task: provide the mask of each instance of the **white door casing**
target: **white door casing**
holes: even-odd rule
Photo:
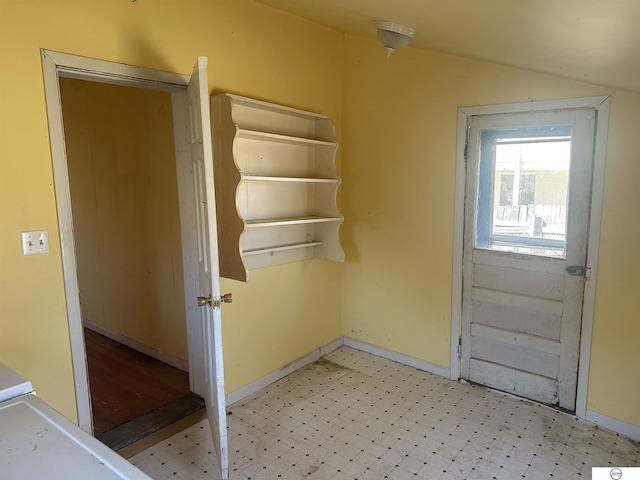
[[[600,134],[596,142],[596,156],[593,195],[594,206],[589,213],[594,137],[594,130],[599,110],[608,115],[608,97],[595,97],[589,99],[465,108],[460,110],[458,136],[460,152],[467,150],[467,166],[459,154],[457,173],[456,218],[456,245],[454,265],[451,378],[462,377],[501,389],[573,410],[576,406],[576,388],[579,345],[583,346],[580,362],[587,370],[593,305],[593,280],[586,291],[585,316],[586,320],[581,339],[580,322],[582,309],[583,277],[566,275],[565,268],[570,265],[591,266],[597,254],[597,234],[599,227],[604,140]],[[476,248],[477,166],[480,145],[476,141],[481,131],[511,128],[515,125],[537,125],[554,124],[572,125],[572,140],[584,134],[586,142],[572,142],[572,162],[577,158],[584,160],[579,169],[577,162],[571,172],[570,218],[568,229],[566,259],[501,252],[487,248]],[[579,399],[577,413],[584,412],[586,393],[585,371],[578,385]],[[456,353],[459,332],[462,340],[460,371]],[[606,132],[606,115],[602,123],[601,134]],[[464,263],[462,259],[462,231],[464,231]],[[594,248],[586,252],[587,237]],[[467,215],[463,224],[465,204]],[[466,192],[461,193],[466,182]],[[510,324],[515,317],[515,325]]]
[[[220,311],[207,313],[211,321],[208,325],[199,318],[207,309],[198,309],[196,297],[204,290],[219,297],[217,242],[211,151],[209,110],[206,71],[206,58],[199,58],[194,73],[195,79],[186,75],[148,69],[56,52],[41,50],[56,197],[74,377],[79,425],[87,432],[92,433],[91,408],[78,288],[70,193],[67,169],[63,119],[59,89],[59,76],[169,92],[172,96],[174,135],[182,236],[190,381],[192,391],[206,398],[208,414],[218,413],[211,421],[225,437],[221,440],[216,439],[215,428],[212,433],[222,455],[220,461],[223,471],[227,462],[223,372],[220,330]],[[207,286],[200,289],[199,256],[196,234],[196,214],[198,207],[195,197],[192,154],[196,153],[203,167],[210,171],[209,179],[202,175],[201,198],[209,198],[209,207],[205,222],[201,222],[201,234],[214,249],[209,249]],[[192,142],[191,126],[198,126],[201,132],[193,136],[197,142]]]
[[[76,270],[75,243],[73,233],[73,224],[64,132],[64,126],[58,78],[63,77],[164,91],[176,95],[186,96],[186,86],[189,80],[189,76],[136,67],[58,52],[41,50],[46,105],[49,131],[58,222],[58,231],[60,240],[72,361],[78,420],[79,426],[90,434],[93,430],[83,331]]]

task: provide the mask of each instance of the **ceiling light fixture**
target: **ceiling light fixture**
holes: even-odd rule
[[[390,54],[396,50],[407,46],[413,37],[415,32],[415,29],[402,25],[386,21],[376,20],[377,36],[378,40],[384,45],[387,51],[387,58],[389,58]]]

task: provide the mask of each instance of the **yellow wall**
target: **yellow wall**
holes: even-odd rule
[[[640,146],[635,126],[640,122],[640,95],[502,66],[408,48],[386,59],[384,49],[375,41],[349,36],[345,39],[342,146],[343,208],[346,220],[341,233],[347,256],[343,278],[343,319],[345,335],[423,359],[437,365],[449,367],[457,108],[467,106],[612,94],[612,103],[605,186],[599,269],[588,398],[588,409],[640,426],[640,384],[627,375],[640,369],[637,347],[640,331],[634,299],[640,290],[640,257],[633,248],[640,231],[635,185],[640,177],[640,163],[633,159]]]
[[[340,143],[341,203],[346,219],[341,236],[348,256],[345,266],[313,261],[255,271],[249,284],[223,280],[222,290],[234,292],[234,303],[224,310],[224,339],[227,391],[232,391],[342,334],[445,366],[449,365],[451,307],[451,276],[457,107],[462,106],[606,94],[612,94],[612,102],[588,406],[591,410],[640,426],[640,385],[626,374],[640,369],[637,348],[640,326],[633,301],[640,289],[640,256],[633,253],[640,226],[634,207],[640,164],[633,159],[640,146],[634,127],[640,120],[640,95],[481,62],[407,48],[386,59],[384,50],[376,41],[347,36],[245,0],[140,1],[46,2],[0,0],[0,36],[2,69],[0,101],[0,359],[33,380],[42,397],[71,418],[75,417],[71,367],[59,243],[53,234],[51,254],[35,257],[20,256],[19,231],[46,228],[55,234],[57,226],[39,50],[43,48],[188,74],[198,54],[209,56],[211,91],[236,93],[327,114],[335,119]]]
[[[133,340],[164,354],[186,362],[188,358],[187,349],[182,253],[171,100],[169,93],[63,78],[60,82],[74,227],[74,235],[82,319]]]
[[[1,68],[0,101],[0,360],[30,379],[41,397],[70,418],[76,418],[76,414],[62,269],[40,54],[41,48],[180,73],[190,74],[198,55],[209,56],[209,88],[213,93],[230,92],[326,114],[335,119],[338,133],[341,114],[340,36],[335,31],[280,13],[247,0],[191,0],[170,2],[101,0],[89,2],[63,1],[0,1],[0,60]],[[225,307],[223,322],[227,391],[232,391],[340,336],[340,264],[314,261],[253,272],[250,284],[223,280],[222,290],[234,292],[234,303]],[[49,229],[52,253],[33,257],[21,256],[19,231]]]

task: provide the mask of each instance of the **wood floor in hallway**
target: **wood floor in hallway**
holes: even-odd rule
[[[190,394],[188,373],[166,364],[112,340],[89,329],[85,329],[85,342],[87,355],[94,427],[94,434],[99,435]]]

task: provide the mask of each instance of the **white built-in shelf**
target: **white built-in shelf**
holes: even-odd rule
[[[220,266],[220,272],[223,277],[246,281],[251,269],[310,259],[344,261],[344,253],[339,241],[339,229],[343,219],[336,205],[337,190],[341,182],[335,168],[335,153],[338,146],[335,137],[333,120],[326,116],[229,94],[212,96],[212,120]]]
[[[243,175],[242,178],[243,181],[253,181],[276,182],[310,183],[328,183],[339,184],[341,179],[331,178],[316,178],[294,177],[263,176]]]
[[[298,217],[276,218],[249,220],[244,221],[246,228],[254,228],[278,226],[296,225],[320,223],[333,222],[342,222],[342,217],[328,217],[308,216],[306,217]]]
[[[236,138],[261,141],[285,143],[296,145],[311,146],[318,146],[337,147],[337,143],[332,141],[316,140],[318,139],[297,137],[288,135],[283,135],[244,129],[238,128]]]

